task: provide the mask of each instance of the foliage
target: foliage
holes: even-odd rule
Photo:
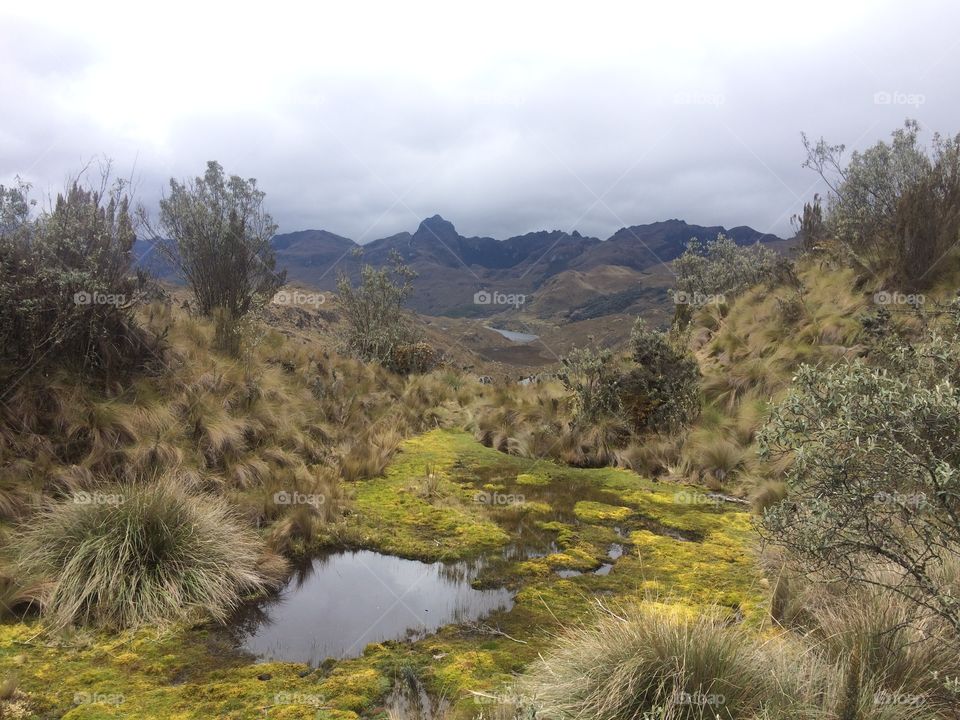
[[[893,132],[889,144],[882,141],[862,152],[853,152],[844,165],[844,145],[831,145],[822,139],[815,144],[803,137],[808,156],[805,165],[819,173],[831,189],[826,224],[828,231],[855,257],[868,266],[873,262],[890,264],[898,280],[910,287],[920,287],[932,281],[931,273],[960,237],[960,135],[945,139],[935,134],[930,151],[919,145],[919,123],[908,120],[902,128]]]
[[[578,422],[587,423],[594,422],[602,417],[618,414],[621,408],[619,393],[620,374],[611,350],[607,349],[596,350],[586,347],[574,349],[561,360],[562,368],[558,376],[565,389],[573,394],[575,405],[575,417]]]
[[[160,228],[165,239],[158,241],[161,251],[177,268],[192,290],[199,312],[208,316],[221,312],[219,343],[225,350],[234,345],[232,322],[238,321],[248,313],[254,304],[270,298],[285,282],[285,272],[277,273],[275,255],[270,243],[277,227],[262,205],[266,194],[258,188],[255,179],[244,179],[234,175],[227,178],[220,163],[209,161],[204,176],[183,182],[170,179],[170,195],[160,201]]]
[[[727,296],[733,296],[771,276],[778,260],[776,253],[758,242],[751,246],[742,247],[721,234],[711,241],[703,242],[696,238],[690,240],[684,253],[674,261],[673,265],[676,276],[675,302],[679,304],[703,304],[709,302],[723,302]]]
[[[27,185],[0,189],[0,357],[9,373],[23,372],[54,356],[63,365],[89,369],[110,369],[144,353],[143,339],[135,330],[131,310],[139,284],[131,271],[131,249],[136,235],[123,182],[110,185],[106,173],[99,188],[89,188],[75,181],[66,193],[58,195],[52,208],[31,219]]]
[[[354,288],[346,274],[341,272],[338,281],[338,296],[347,327],[345,340],[346,350],[352,355],[368,362],[377,362],[387,367],[393,364],[398,347],[417,343],[418,333],[404,309],[404,304],[413,292],[412,281],[417,274],[403,262],[399,254],[395,252],[391,255],[392,268],[376,268],[367,264],[362,267],[360,285]]]
[[[621,380],[618,388],[620,401],[628,418],[638,430],[672,430],[692,420],[699,411],[699,385],[700,373],[696,360],[683,349],[681,342],[661,332],[648,328],[642,319],[638,318],[633,329],[630,342],[632,359],[636,365]]]
[[[64,626],[75,623],[120,628],[185,620],[199,610],[223,621],[239,603],[243,593],[263,588],[265,583],[256,566],[262,544],[254,532],[244,527],[224,502],[213,497],[191,497],[175,480],[169,479],[152,484],[105,487],[99,492],[81,494],[53,505],[32,520],[13,544],[27,576],[53,579],[53,587],[45,603],[45,611],[57,625]]]
[[[960,372],[958,368],[960,309],[953,305],[946,328],[935,328],[915,342],[882,334],[869,364],[860,359],[823,368],[803,365],[797,373],[792,391],[774,410],[759,439],[764,459],[786,454],[794,460],[785,473],[790,496],[765,511],[760,528],[768,538],[790,550],[795,560],[807,569],[831,578],[863,584],[881,583],[960,628],[960,605],[955,591],[943,580],[943,568],[960,557],[960,451],[955,440],[960,432]],[[888,571],[881,581],[875,578],[878,568]]]
[[[800,245],[804,252],[812,252],[818,249],[821,243],[826,237],[827,233],[820,196],[815,194],[813,203],[804,203],[802,214],[792,216],[792,222],[796,230]]]

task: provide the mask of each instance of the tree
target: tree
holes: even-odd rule
[[[377,362],[387,367],[393,368],[401,347],[413,345],[418,339],[418,333],[404,308],[405,303],[413,291],[412,282],[417,273],[401,261],[400,255],[395,251],[390,254],[392,268],[375,268],[365,263],[361,270],[361,282],[355,289],[346,274],[340,271],[337,284],[339,300],[346,323],[345,347],[349,353],[367,362]]]
[[[895,591],[960,628],[960,603],[948,574],[960,561],[960,446],[955,442],[960,432],[960,305],[950,308],[948,328],[933,329],[918,341],[908,341],[872,326],[873,336],[879,338],[870,364],[860,359],[823,368],[804,366],[798,371],[792,391],[775,409],[759,437],[762,456],[769,459],[785,454],[793,460],[784,477],[790,490],[787,498],[765,511],[760,526],[763,536],[789,550],[791,558],[805,571],[825,579],[884,586]]]
[[[204,176],[183,182],[170,179],[170,194],[160,201],[160,226],[164,239],[158,242],[160,249],[177,268],[192,290],[199,312],[209,316],[219,312],[224,314],[228,322],[239,320],[249,312],[254,303],[272,297],[285,281],[285,272],[277,274],[275,255],[270,243],[277,227],[262,205],[266,194],[258,189],[255,179],[243,179],[235,175],[226,177],[220,163],[209,161]]]
[[[564,386],[574,397],[576,418],[578,422],[595,422],[601,418],[620,414],[621,406],[618,391],[620,376],[612,351],[608,349],[575,348],[566,356],[561,359],[562,369],[557,375]]]

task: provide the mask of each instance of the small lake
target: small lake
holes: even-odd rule
[[[512,594],[504,589],[475,589],[470,585],[483,563],[426,563],[368,551],[351,551],[334,553],[317,558],[300,570],[276,596],[244,608],[233,624],[241,648],[265,661],[280,660],[318,665],[327,658],[341,659],[360,656],[367,644],[386,640],[419,639],[445,625],[476,620],[497,611],[513,608]]]
[[[507,330],[487,326],[488,329],[498,333],[504,337],[514,342],[521,343],[531,342],[538,339],[538,335]]]

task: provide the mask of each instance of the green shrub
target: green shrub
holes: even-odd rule
[[[621,408],[618,387],[621,378],[612,351],[608,349],[575,348],[566,356],[561,359],[562,368],[558,376],[565,389],[573,394],[576,420],[580,423],[587,423],[619,413]]]
[[[661,332],[649,329],[641,318],[634,325],[630,340],[631,354],[635,366],[622,377],[617,386],[620,402],[628,419],[637,430],[646,431],[652,430],[661,431],[674,429],[694,419],[699,411],[699,370],[696,360],[682,348],[680,341]]]
[[[109,487],[56,503],[34,517],[13,544],[22,569],[29,577],[50,579],[53,585],[45,601],[44,613],[59,627],[74,624],[121,628],[185,620],[200,611],[223,621],[238,604],[245,593],[262,589],[266,581],[257,568],[262,545],[254,532],[244,526],[224,502],[211,496],[191,496],[171,478],[153,484]]]
[[[706,304],[722,303],[751,286],[772,277],[776,268],[778,257],[776,253],[759,243],[745,247],[739,246],[732,240],[719,234],[714,240],[703,242],[696,238],[689,240],[685,252],[672,263],[676,274],[676,286],[673,299],[678,306],[698,306]]]

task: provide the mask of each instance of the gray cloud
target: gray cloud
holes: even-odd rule
[[[6,97],[0,127],[0,183],[20,173],[42,192],[54,191],[91,157],[110,156],[122,175],[135,170],[139,200],[153,207],[168,178],[200,173],[207,159],[218,158],[229,172],[258,178],[281,229],[323,228],[363,241],[415,227],[420,218],[440,212],[465,233],[503,237],[541,228],[574,230],[604,238],[623,225],[676,217],[703,224],[748,224],[767,232],[790,233],[789,218],[820,187],[802,165],[801,130],[861,148],[886,136],[909,115],[932,131],[957,132],[960,104],[955,87],[960,56],[959,9],[948,2],[834,4],[819,1],[782,13],[771,2],[724,5],[682,3],[653,15],[629,5],[590,9],[552,4],[504,15],[507,5],[472,16],[442,5],[400,11],[371,4],[334,16],[303,16],[296,4],[229,18],[183,6],[150,9],[150,15],[130,16],[130,5],[89,15],[51,7],[48,19],[7,13],[0,24],[0,76]]]

